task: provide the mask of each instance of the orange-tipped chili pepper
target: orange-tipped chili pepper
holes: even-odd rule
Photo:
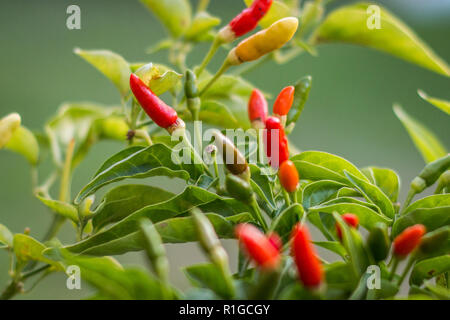
[[[323,279],[323,275],[322,264],[318,258],[315,250],[310,241],[310,236],[306,225],[302,224],[298,224],[294,227],[292,245],[292,253],[296,264],[300,279],[305,287],[311,288],[318,287],[321,283]]]
[[[269,239],[267,236],[254,226],[250,224],[239,224],[235,230],[236,236],[250,258],[260,267],[268,270],[275,269],[279,266],[280,260],[280,252]]]
[[[219,37],[225,42],[231,42],[237,38],[251,31],[256,28],[259,22],[266,14],[269,10],[272,4],[273,0],[255,0],[250,7],[244,10],[239,14],[226,26],[219,32]]]
[[[393,245],[393,249],[394,255],[400,258],[403,258],[410,254],[413,250],[417,248],[421,242],[423,236],[426,232],[425,226],[421,224],[417,224],[407,228],[400,234],[394,239]]]
[[[351,213],[346,213],[341,216],[342,218],[350,227],[357,228],[359,224],[359,217]],[[337,223],[336,225],[336,230],[338,237],[338,238],[342,240],[342,231],[339,225]]]
[[[299,175],[297,170],[293,162],[289,160],[282,162],[278,175],[279,175],[280,182],[284,189],[289,192],[293,192],[297,190],[298,185],[299,181]]]
[[[268,105],[266,100],[263,94],[258,89],[254,89],[250,97],[248,105],[248,111],[249,119],[253,128],[258,129],[263,129],[264,127],[268,112]]]
[[[130,79],[130,86],[133,93],[137,100],[148,115],[157,125],[165,129],[167,129],[172,126],[176,124],[178,119],[177,112],[172,108],[166,104],[153,93],[149,87],[145,85],[143,81],[135,74],[131,74]]]
[[[289,159],[289,155],[288,142],[285,134],[284,129],[279,119],[273,116],[267,118],[266,123],[265,142],[266,140],[266,153],[270,163],[272,167],[277,168],[285,161]]]
[[[270,232],[267,237],[268,237],[269,242],[279,251],[281,251],[283,245],[282,240],[278,234],[274,232]]]
[[[273,111],[274,115],[281,117],[285,117],[288,113],[293,103],[294,98],[295,88],[292,86],[288,86],[281,91],[276,100],[274,104]]]

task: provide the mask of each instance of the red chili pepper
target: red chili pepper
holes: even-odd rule
[[[323,279],[323,275],[322,264],[318,257],[314,248],[310,241],[310,236],[306,225],[302,224],[298,224],[294,227],[292,245],[292,252],[301,281],[306,287],[311,288],[319,286]]]
[[[276,100],[274,104],[273,111],[274,114],[281,117],[287,115],[293,103],[294,98],[295,88],[292,86],[288,86],[281,91]]]
[[[266,143],[266,153],[270,163],[272,167],[277,168],[285,161],[289,159],[289,155],[288,142],[285,134],[284,129],[279,119],[275,117],[268,117],[266,121],[265,141]],[[276,136],[278,136],[278,141],[276,141]],[[278,143],[274,147],[273,143]]]
[[[166,129],[173,125],[177,122],[178,118],[176,111],[166,104],[153,93],[150,88],[146,86],[142,80],[137,76],[135,74],[131,74],[130,79],[130,86],[133,93],[137,100],[140,104],[144,110],[153,121],[159,126]]]
[[[289,192],[293,192],[297,190],[298,185],[299,181],[299,175],[297,170],[293,162],[289,160],[285,161],[281,164],[279,172],[279,176],[280,182],[284,189]]]
[[[250,97],[248,105],[248,112],[249,118],[253,128],[260,129],[264,128],[264,125],[267,117],[268,111],[268,105],[266,100],[263,94],[258,89],[254,89]]]
[[[415,225],[407,228],[399,235],[394,239],[393,246],[393,251],[396,256],[403,258],[410,254],[414,249],[418,247],[422,239],[422,236],[426,233],[426,229],[424,225],[420,224]]]
[[[279,235],[277,233],[273,232],[272,232],[267,235],[268,239],[273,246],[279,251],[283,250],[282,249],[283,244],[281,239]]]
[[[229,26],[237,38],[255,29],[260,20],[264,17],[270,8],[272,4],[273,0],[255,0],[250,7],[244,10],[232,20],[229,24]]]
[[[346,213],[341,216],[342,218],[347,224],[348,225],[354,228],[357,228],[359,224],[359,217],[351,213]],[[342,231],[339,225],[337,223],[336,225],[336,231],[339,238],[340,239],[342,240]]]
[[[255,261],[257,265],[264,269],[275,269],[279,266],[280,258],[280,252],[269,239],[258,229],[254,226],[250,224],[239,224],[235,230],[236,236],[250,258]]]

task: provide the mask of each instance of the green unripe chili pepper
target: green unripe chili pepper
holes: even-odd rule
[[[295,123],[299,118],[304,108],[305,104],[308,99],[312,84],[312,76],[306,76],[299,80],[295,85],[294,101],[292,106],[288,113],[287,118],[286,125],[288,126],[287,131],[292,131],[290,125]]]
[[[441,175],[438,181],[438,184],[436,188],[435,194],[444,193],[448,193],[450,189],[450,170],[447,170]]]
[[[379,222],[373,228],[370,233],[367,241],[369,249],[372,255],[376,262],[382,261],[388,256],[390,247],[390,240],[388,235],[387,226],[383,223]]]
[[[228,268],[228,256],[221,244],[213,227],[208,219],[201,211],[197,209],[193,209],[191,212],[192,216],[198,236],[199,242],[201,246],[204,251],[210,258],[213,263],[222,268]]]
[[[246,181],[237,176],[231,174],[227,174],[226,179],[226,189],[230,195],[234,198],[247,204],[251,203],[254,197],[254,194],[250,184]]]
[[[434,184],[441,175],[443,173],[450,168],[450,153],[448,155],[434,161],[426,165],[420,174],[413,180],[411,184],[411,188],[415,190],[416,193],[420,193],[428,187]]]
[[[168,282],[169,274],[168,275],[169,265],[165,249],[159,234],[153,224],[150,220],[143,220],[140,224],[141,231],[144,236],[144,247],[153,269],[160,279],[164,282]]]
[[[199,93],[198,88],[196,82],[196,77],[194,73],[190,70],[187,70],[185,76],[186,81],[185,82],[185,89],[186,99],[190,99],[198,97]]]

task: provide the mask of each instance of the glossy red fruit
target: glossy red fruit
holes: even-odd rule
[[[250,97],[248,105],[248,116],[253,128],[260,129],[264,128],[264,125],[267,117],[268,111],[268,105],[266,100],[263,94],[258,89],[254,89]]]
[[[289,160],[285,160],[281,165],[278,174],[280,181],[281,184],[285,190],[291,193],[296,191],[299,183],[299,175],[297,170],[293,162]]]
[[[274,104],[273,111],[274,114],[280,116],[286,116],[288,113],[293,103],[294,97],[295,89],[292,85],[283,89],[278,96]]]
[[[357,228],[359,224],[359,217],[351,213],[346,213],[341,216],[342,218],[347,224],[348,225],[354,228]],[[342,231],[339,225],[337,223],[336,225],[336,231],[339,238],[340,239],[342,240]]]
[[[232,20],[229,24],[229,26],[236,37],[239,37],[255,29],[259,22],[266,14],[270,8],[272,4],[273,0],[255,0],[250,7],[244,10]]]
[[[272,167],[277,168],[285,161],[289,159],[289,154],[288,143],[283,126],[278,118],[272,116],[267,118],[266,123],[265,141],[266,147],[266,153],[270,163]]]
[[[160,127],[166,129],[176,123],[178,118],[177,113],[175,110],[166,104],[153,93],[150,88],[146,86],[142,80],[137,76],[135,74],[131,74],[130,79],[130,87],[136,99],[140,104],[149,117]]]
[[[280,252],[264,233],[254,226],[250,224],[240,224],[235,229],[235,234],[248,256],[260,267],[264,269],[275,269],[279,266],[280,260]]]

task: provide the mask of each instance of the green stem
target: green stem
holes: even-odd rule
[[[291,203],[290,196],[289,198],[289,194],[283,187],[283,194],[285,201],[287,207],[289,207]]]
[[[220,38],[216,36],[208,52],[204,58],[199,68],[197,69],[196,74],[197,78],[200,76],[212,59],[219,49],[223,42]]]
[[[199,95],[200,97],[205,94],[210,87],[228,70],[231,66],[227,58],[219,70],[215,75],[202,90]]]
[[[410,270],[413,265],[415,261],[415,260],[413,256],[411,256],[409,260],[407,265],[403,271],[400,278],[398,282],[398,286],[400,286],[403,282],[406,276]]]
[[[21,279],[22,280],[28,279],[29,278],[43,271],[47,270],[50,266],[51,265],[45,265],[39,268],[24,274]]]
[[[253,197],[252,201],[251,199],[250,207],[252,208],[257,219],[264,231],[265,232],[269,231],[268,230],[268,228],[267,224],[262,215],[262,213],[257,202],[255,197]]]
[[[403,214],[405,210],[409,205],[412,201],[415,195],[416,195],[416,191],[414,189],[410,189],[408,193],[407,197],[404,203],[402,210],[400,211],[400,215],[402,215]]]
[[[394,255],[393,259],[393,263],[390,274],[389,280],[392,281],[395,275],[395,273],[399,264],[400,260],[396,257]]]
[[[70,193],[70,182],[71,170],[73,154],[74,152],[75,140],[72,139],[69,143],[67,147],[66,156],[62,174],[61,179],[60,189],[59,200],[66,203]]]
[[[252,63],[246,64],[245,66],[241,67],[234,72],[232,74],[236,76],[241,76],[245,74],[247,74],[253,71],[267,62],[273,58],[274,56],[273,52],[271,53],[266,55],[262,58]]]
[[[197,12],[207,11],[205,10],[208,8],[210,1],[211,0],[199,0],[198,6],[197,8]]]
[[[298,203],[297,190],[295,190],[292,194],[293,198],[293,202],[296,203]]]

